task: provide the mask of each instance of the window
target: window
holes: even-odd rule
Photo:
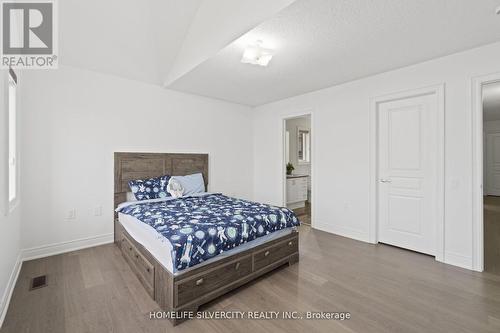
[[[17,119],[17,78],[14,72],[10,69],[9,74],[8,101],[8,193],[9,205],[12,206],[16,201],[18,193],[17,170]]]
[[[299,164],[303,164],[310,163],[310,133],[309,129],[306,129],[298,128],[298,148],[297,152],[298,156],[298,162]]]

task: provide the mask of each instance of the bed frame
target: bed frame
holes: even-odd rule
[[[294,230],[292,233],[217,261],[193,268],[180,275],[176,276],[171,273],[150,254],[146,249],[127,233],[115,215],[114,230],[114,242],[118,247],[143,286],[164,312],[174,314],[170,320],[174,326],[188,318],[181,316],[185,311],[192,312],[197,311],[199,306],[212,300],[284,264],[291,265],[299,261],[298,240],[298,231]],[[166,174],[173,175],[185,175],[199,172],[203,174],[205,185],[208,186],[208,154],[133,153],[115,153],[114,160],[114,203],[115,207],[126,200],[126,194],[129,180],[155,177]]]

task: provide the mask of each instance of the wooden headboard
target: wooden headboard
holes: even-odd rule
[[[181,176],[196,173],[202,173],[206,189],[208,185],[208,154],[194,154],[188,153],[184,154],[178,153],[142,153],[114,152],[114,209],[119,204],[126,201],[126,193],[130,191],[128,184],[129,180],[152,178],[164,175]]]

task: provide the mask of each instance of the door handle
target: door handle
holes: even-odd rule
[[[380,182],[383,183],[390,183],[393,181],[390,179],[380,179]]]

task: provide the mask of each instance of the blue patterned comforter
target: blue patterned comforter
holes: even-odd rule
[[[300,223],[295,214],[289,209],[272,206],[229,197],[219,194],[208,194],[204,196],[197,196],[166,200],[158,202],[135,203],[116,210],[121,213],[130,215],[149,225],[170,241],[173,247],[173,266],[176,271],[186,269],[211,258],[223,252],[278,230],[298,226]]]

